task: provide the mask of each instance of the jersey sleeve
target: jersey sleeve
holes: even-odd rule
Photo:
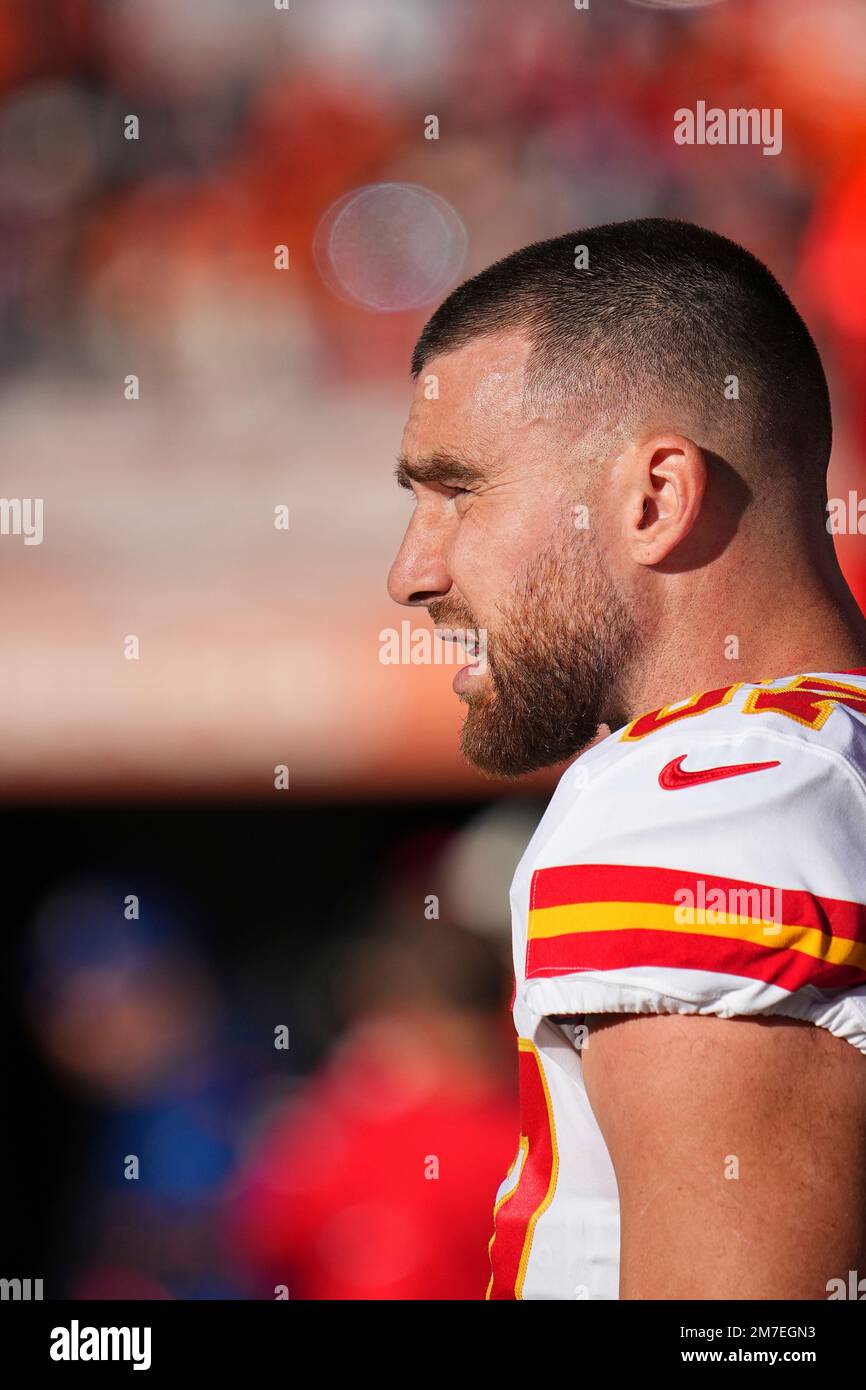
[[[866,788],[858,769],[846,758],[796,738],[778,737],[761,730],[736,738],[706,738],[675,744],[663,738],[606,770],[591,796],[580,796],[531,878],[522,997],[531,1013],[557,1018],[603,1012],[704,1014],[725,1017],[783,1014],[825,1026],[866,1053]],[[680,768],[724,771],[700,781]]]

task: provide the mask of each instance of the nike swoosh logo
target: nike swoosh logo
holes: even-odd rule
[[[684,754],[672,760],[660,770],[658,781],[661,787],[666,790],[673,790],[708,782],[751,773],[779,766],[779,760],[771,761],[719,766],[697,771],[682,770],[682,765],[687,755]]]

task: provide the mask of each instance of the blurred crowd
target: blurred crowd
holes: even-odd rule
[[[595,0],[586,12],[552,0],[362,0],[293,0],[287,11],[237,0],[55,0],[46,7],[5,0],[0,5],[0,194],[4,255],[0,266],[6,365],[60,360],[70,371],[97,371],[130,345],[166,377],[206,369],[214,354],[238,349],[236,311],[246,304],[256,365],[296,350],[294,366],[319,382],[405,372],[406,323],[347,309],[322,283],[311,252],[316,227],[329,207],[352,189],[386,180],[422,185],[448,200],[470,231],[470,270],[525,241],[573,226],[655,212],[692,217],[739,237],[795,284],[803,271],[829,328],[864,334],[861,260],[857,308],[837,281],[853,269],[823,238],[847,227],[849,256],[854,251],[858,178],[866,155],[865,14],[858,0],[724,0],[708,9],[659,12],[625,0]],[[701,98],[717,105],[782,106],[785,155],[770,161],[751,149],[686,150],[671,139],[673,109]],[[292,274],[274,277],[272,250],[288,245]],[[435,141],[424,135],[430,113],[440,121]],[[137,138],[129,138],[129,116],[138,118]],[[212,329],[231,328],[222,344]]]
[[[655,213],[693,218],[745,242],[782,277],[814,327],[831,377],[836,423],[833,493],[858,487],[866,428],[866,282],[862,232],[866,178],[866,8],[857,0],[726,0],[700,7],[597,0],[584,10],[560,0],[293,0],[288,9],[239,0],[0,0],[0,428],[8,461],[7,495],[45,497],[44,545],[4,545],[0,621],[11,653],[2,690],[10,739],[0,747],[0,777],[18,793],[132,795],[143,782],[166,793],[255,794],[264,767],[290,754],[296,787],[352,794],[375,787],[412,795],[469,785],[454,748],[454,718],[436,671],[382,671],[377,634],[395,619],[383,582],[406,515],[389,475],[406,404],[409,351],[427,311],[453,280],[534,239],[612,219]],[[673,112],[697,102],[783,110],[783,151],[770,158],[754,147],[675,144]],[[147,653],[133,681],[118,669],[114,645],[128,632],[142,633]],[[866,594],[859,536],[839,536],[839,549],[858,596]],[[274,506],[290,510],[291,533],[274,532]],[[429,736],[413,748],[419,717]]]
[[[526,242],[596,222],[652,213],[692,218],[741,240],[784,279],[817,335],[831,379],[837,428],[831,490],[842,498],[859,485],[866,428],[866,281],[862,232],[866,185],[866,11],[860,0],[721,0],[707,7],[595,0],[584,10],[558,0],[292,0],[288,9],[246,0],[0,0],[0,429],[8,462],[7,495],[45,497],[45,541],[41,547],[3,546],[0,624],[12,653],[2,688],[10,739],[0,746],[0,778],[18,793],[131,795],[142,783],[168,794],[257,794],[264,768],[290,755],[295,787],[411,794],[467,788],[439,672],[381,668],[377,634],[396,619],[383,582],[406,516],[390,476],[407,399],[409,352],[427,311],[452,281]],[[755,147],[675,144],[674,111],[701,102],[782,109],[783,151],[770,158]],[[148,655],[132,680],[118,669],[114,644],[138,632]],[[860,537],[839,536],[840,553],[858,595],[866,596]],[[290,532],[274,532],[275,505],[291,512]]]
[[[5,1225],[3,1259],[8,1266],[13,1238],[30,1263],[41,1248],[46,1297],[84,1299],[370,1299],[482,1299],[487,1281],[493,1195],[517,1147],[507,880],[533,823],[531,809],[502,806],[429,824],[421,812],[412,832],[386,812],[371,843],[372,857],[347,880],[278,898],[275,916],[248,882],[267,878],[270,850],[256,858],[247,846],[249,813],[233,813],[220,831],[222,851],[233,862],[207,900],[195,897],[196,873],[179,869],[185,844],[203,833],[192,810],[161,835],[160,870],[151,849],[131,857],[120,836],[107,837],[95,866],[60,878],[29,914],[11,973],[20,987],[6,1005],[19,1015],[36,1067],[31,1083],[19,1065],[17,1096],[7,1096],[18,1205]],[[351,820],[328,838],[331,852],[352,866]],[[305,869],[289,844],[284,855],[292,883]],[[261,838],[294,838],[281,817]],[[76,1139],[64,1132],[63,1112],[72,1110]],[[246,923],[239,924],[232,899],[246,902]]]

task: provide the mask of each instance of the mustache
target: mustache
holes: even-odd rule
[[[467,605],[459,601],[444,599],[427,604],[427,611],[435,627],[456,627],[477,630],[479,626],[474,615]]]

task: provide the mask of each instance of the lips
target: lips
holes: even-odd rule
[[[462,694],[471,689],[477,684],[477,678],[476,673],[479,669],[478,664],[470,664],[460,668],[455,675],[452,682],[452,688],[458,695]]]
[[[444,643],[454,644],[456,651],[462,650],[469,659],[469,663],[458,670],[452,681],[452,687],[457,694],[464,695],[484,676],[487,670],[487,634],[485,629],[471,626],[460,626],[444,622],[440,616],[435,623],[434,630],[437,637]]]

